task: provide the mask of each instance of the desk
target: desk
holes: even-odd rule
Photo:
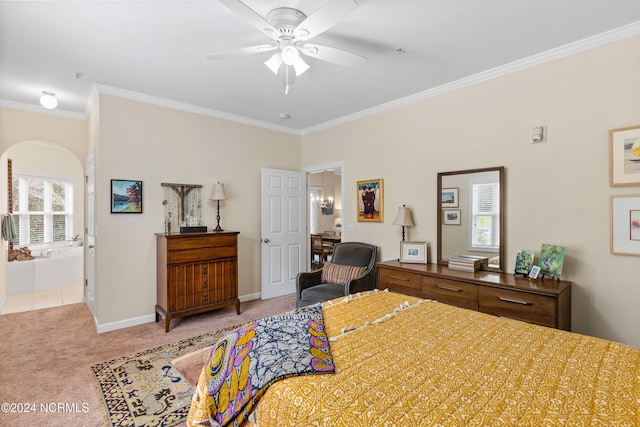
[[[341,236],[335,236],[321,235],[323,241],[333,243],[331,244],[340,243],[341,241]]]

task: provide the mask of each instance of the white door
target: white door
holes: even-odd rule
[[[305,270],[307,258],[307,249],[310,239],[306,229],[306,220],[307,210],[306,199],[306,172],[270,169],[264,168],[262,172],[261,187],[261,236],[262,240],[261,259],[261,298],[266,299],[295,292],[295,280],[298,273]]]
[[[96,316],[95,307],[95,295],[96,291],[95,276],[95,189],[95,149],[92,149],[87,156],[86,165],[85,200],[85,227],[86,233],[84,241],[85,249],[85,301],[94,317]]]

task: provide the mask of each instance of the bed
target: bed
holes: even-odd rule
[[[323,303],[321,312],[335,372],[312,375],[291,376],[272,383],[259,398],[250,416],[242,421],[243,426],[480,426],[555,426],[559,425],[594,426],[640,426],[640,350],[614,342],[471,311],[436,302],[383,291],[374,291]],[[205,366],[202,370],[189,415],[188,425],[208,425],[211,420]]]

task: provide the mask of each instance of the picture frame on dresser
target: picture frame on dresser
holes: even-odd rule
[[[612,254],[640,256],[640,195],[626,195],[622,196],[610,196],[610,253]]]
[[[640,126],[629,127],[609,130],[609,137],[610,141],[609,152],[610,174],[610,186],[629,186],[640,185]]]
[[[402,263],[413,263],[424,264],[428,263],[428,248],[429,244],[426,242],[422,242],[400,241],[400,257],[399,261]]]

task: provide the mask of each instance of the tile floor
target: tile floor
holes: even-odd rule
[[[84,290],[83,289],[83,280],[77,282],[69,283],[58,287],[32,293],[8,296],[0,309],[0,314],[15,313],[75,303],[82,302]]]

